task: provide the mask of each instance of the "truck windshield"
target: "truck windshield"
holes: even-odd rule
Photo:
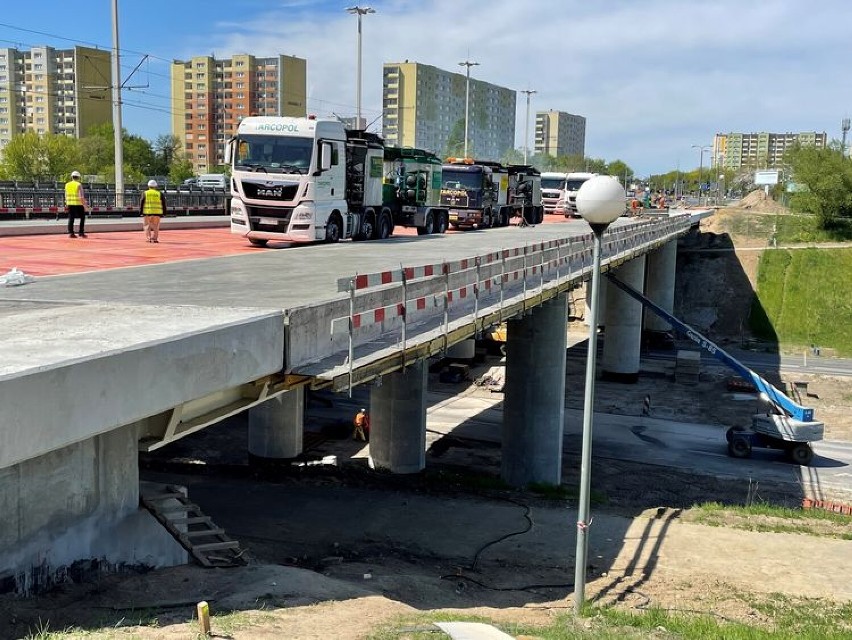
[[[442,173],[443,187],[450,189],[477,189],[482,187],[482,174],[478,172],[469,172],[455,171],[451,169],[444,168]]]
[[[235,169],[262,171],[280,173],[292,173],[307,174],[310,167],[312,152],[315,141],[311,138],[255,135],[241,135],[237,140],[234,164]]]
[[[575,191],[579,189],[582,185],[589,178],[583,178],[581,179],[570,179],[566,181],[566,189],[570,191]]]
[[[565,182],[565,178],[541,178],[541,189],[547,189],[560,190],[564,188]]]

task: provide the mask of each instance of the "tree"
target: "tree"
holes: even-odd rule
[[[62,135],[52,134],[40,135],[31,130],[14,136],[4,148],[2,161],[0,165],[0,176],[6,179],[34,181],[60,180],[68,177],[71,171],[77,169],[80,162],[80,150],[76,139]]]
[[[448,137],[444,157],[462,157],[464,153],[464,119],[460,118],[454,125]],[[472,155],[472,151],[469,150],[469,154]]]
[[[184,155],[178,154],[171,162],[168,173],[170,181],[178,184],[195,175],[193,165],[190,159]]]
[[[633,171],[624,161],[617,159],[608,164],[606,172],[608,174],[616,177],[623,181],[625,188],[629,180],[633,175]]]
[[[85,163],[85,172],[100,175],[106,180],[110,182],[114,181],[115,173],[114,165],[115,161],[114,128],[111,123],[103,123],[91,127],[87,136],[81,139],[80,143]],[[155,154],[150,143],[140,136],[130,134],[124,129],[122,136],[124,176],[127,181],[141,181],[148,176],[161,174],[156,173],[157,163]]]
[[[841,218],[852,218],[852,161],[844,156],[837,141],[833,141],[827,148],[818,148],[812,145],[796,145],[785,154],[785,163],[791,167],[794,182],[804,187],[803,190],[795,192],[791,200],[791,207],[797,211],[812,213],[817,216],[820,227],[824,229],[832,227]]]
[[[179,156],[182,146],[180,139],[176,136],[169,134],[165,134],[157,137],[153,147],[155,158],[155,169],[152,173],[155,175],[164,175],[170,173],[173,163],[179,160]]]

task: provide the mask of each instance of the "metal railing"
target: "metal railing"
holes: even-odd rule
[[[28,218],[51,214],[64,213],[65,203],[64,183],[52,182],[0,181],[0,214],[19,214]],[[164,191],[170,212],[178,214],[203,213],[207,215],[225,214],[229,195],[226,189],[202,189],[194,185],[167,185]],[[92,214],[107,214],[125,211],[136,211],[142,194],[147,188],[146,184],[124,186],[124,207],[120,209],[116,206],[116,190],[114,184],[102,183],[83,183],[84,192]]]

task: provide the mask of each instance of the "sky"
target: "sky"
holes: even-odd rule
[[[840,139],[841,119],[852,112],[852,85],[847,68],[852,57],[852,9],[847,0],[619,0],[600,2],[565,0],[375,0],[369,4],[377,12],[363,17],[362,76],[362,115],[380,131],[382,64],[406,59],[462,73],[461,60],[477,61],[471,77],[516,90],[535,90],[530,102],[529,147],[533,147],[534,113],[538,110],[561,110],[587,117],[586,156],[625,161],[639,176],[699,166],[699,145],[711,145],[717,131],[826,132],[829,138]],[[308,59],[308,112],[320,117],[355,114],[357,19],[345,11],[348,3],[318,0],[117,0],[122,70],[125,129],[153,141],[158,135],[170,133],[170,61],[211,54],[224,58],[239,52],[263,56],[286,54]],[[42,44],[64,49],[77,44],[112,48],[112,0],[82,0],[72,3],[47,0],[34,4],[7,1],[0,16],[0,45],[24,48]],[[516,148],[523,148],[527,97],[517,94]]]

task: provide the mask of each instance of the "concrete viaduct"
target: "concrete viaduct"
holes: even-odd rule
[[[155,449],[243,410],[249,410],[249,453],[260,458],[288,459],[301,454],[305,387],[342,390],[370,382],[371,466],[395,473],[416,473],[425,467],[427,358],[464,346],[491,325],[508,320],[502,476],[509,484],[560,483],[568,294],[591,275],[591,235],[585,222],[574,223],[361,243],[290,248],[248,255],[45,278],[0,292],[0,509],[0,581],[14,581],[19,592],[79,559],[96,558],[107,563],[164,566],[185,562],[185,553],[139,504],[138,451]],[[603,266],[669,310],[673,302],[677,238],[710,212],[695,212],[651,219],[618,221],[604,236]],[[638,377],[642,315],[638,304],[612,286],[602,296],[606,340],[600,365],[604,376],[630,382]],[[667,329],[648,317],[646,328]]]

